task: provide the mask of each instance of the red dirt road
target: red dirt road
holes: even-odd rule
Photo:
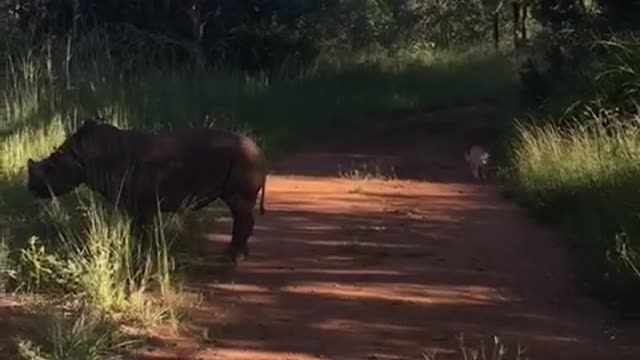
[[[222,273],[214,268],[198,285],[206,294],[203,305],[194,315],[196,325],[206,330],[209,340],[173,339],[146,354],[145,359],[170,359],[272,360],[281,359],[422,359],[424,349],[440,349],[436,359],[458,359],[458,335],[464,332],[467,345],[478,348],[480,339],[490,346],[491,335],[498,335],[510,350],[506,359],[512,359],[518,343],[527,348],[526,358],[540,360],[563,359],[640,359],[638,324],[615,324],[603,306],[577,293],[571,273],[570,258],[561,239],[527,216],[526,212],[503,198],[494,186],[474,183],[463,161],[464,144],[483,134],[469,126],[470,119],[490,119],[492,113],[465,109],[423,116],[400,127],[391,123],[366,133],[353,133],[315,150],[311,148],[281,162],[267,181],[266,215],[257,217],[255,237],[250,240],[251,256],[232,270]],[[379,160],[384,170],[394,165],[399,181],[370,181],[342,179],[336,174],[339,166],[345,169],[353,162]],[[215,233],[205,235],[217,253],[228,243],[229,219],[222,220]]]
[[[526,218],[520,210],[505,202],[490,188],[460,184],[368,183],[361,194],[348,194],[357,184],[344,180],[285,177],[270,182],[270,216],[261,220],[251,259],[236,268],[232,283],[210,285],[210,299],[218,310],[222,302],[230,308],[224,319],[198,317],[216,339],[216,346],[198,354],[207,359],[419,359],[423,346],[443,349],[440,359],[448,359],[444,352],[454,350],[458,333],[479,336],[501,335],[513,349],[517,341],[529,348],[530,359],[635,359],[623,355],[623,348],[606,336],[605,314],[595,304],[576,295],[565,264],[566,258],[555,237]]]

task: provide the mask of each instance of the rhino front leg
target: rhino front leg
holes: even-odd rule
[[[224,201],[230,209],[232,214],[233,222],[232,238],[226,252],[233,262],[237,262],[239,255],[241,254],[248,258],[249,253],[248,240],[253,234],[254,226],[254,218],[253,209],[255,205],[255,201],[248,200],[238,195],[223,198]]]
[[[132,234],[134,239],[143,251],[149,249],[152,244],[153,235],[150,230],[153,230],[153,226],[152,217],[147,214],[143,213],[136,213],[131,216],[131,220]]]

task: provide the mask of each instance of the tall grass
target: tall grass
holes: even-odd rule
[[[504,360],[508,358],[516,360],[524,360],[528,359],[525,355],[526,349],[518,345],[514,351],[510,352],[508,349],[498,336],[492,336],[493,347],[489,350],[485,345],[484,341],[480,341],[479,349],[477,348],[466,345],[464,334],[460,334],[458,346],[458,356],[455,358],[462,360],[476,360],[480,359],[485,360]],[[422,355],[423,360],[437,360],[441,358],[438,355],[437,351],[424,351]]]
[[[53,222],[58,224],[57,239],[42,240],[33,236],[27,246],[21,250],[16,276],[25,290],[38,292],[44,290],[62,295],[67,294],[87,302],[97,308],[119,314],[149,326],[163,320],[179,320],[181,301],[173,280],[174,265],[169,252],[170,240],[165,238],[165,230],[160,223],[156,228],[153,244],[149,247],[141,247],[131,234],[130,220],[124,215],[98,203],[94,195],[88,194],[88,199],[77,202],[84,207],[81,214],[84,219],[82,226],[70,226],[68,222]],[[48,213],[55,217],[65,210],[52,205]]]
[[[125,345],[131,345],[131,335],[124,334],[121,325],[130,325],[143,330],[162,323],[170,325],[175,329],[183,319],[190,305],[187,298],[174,278],[175,272],[173,257],[170,251],[171,235],[159,215],[151,236],[154,243],[144,246],[132,237],[129,217],[101,203],[90,193],[80,190],[76,203],[81,206],[80,212],[72,215],[82,217],[81,221],[59,221],[70,208],[65,208],[56,201],[46,206],[57,237],[52,239],[43,239],[33,236],[25,247],[19,250],[20,256],[12,262],[14,268],[10,273],[25,294],[45,294],[46,314],[50,315],[43,325],[47,331],[39,333],[29,339],[18,339],[18,354],[24,359],[108,359]]]
[[[640,182],[640,114],[633,105],[640,86],[640,63],[632,60],[640,57],[640,43],[637,39],[627,43],[606,41],[608,52],[601,52],[589,72],[582,72],[583,81],[593,85],[592,98],[585,98],[567,110],[566,118],[550,117],[537,117],[519,124],[515,129],[510,148],[508,182],[523,201],[543,218],[555,224],[569,235],[572,247],[576,250],[581,272],[588,290],[600,295],[625,309],[638,309],[640,296],[640,194],[637,189]]]
[[[17,129],[12,133],[4,137],[0,143],[0,177],[9,179],[21,176],[26,164],[28,158],[42,158],[48,155],[56,147],[64,141],[65,135],[65,128],[62,119],[59,115],[51,118],[44,126],[35,128],[29,127],[25,127],[21,129]]]
[[[299,144],[341,126],[364,120],[370,115],[395,111],[425,109],[486,101],[508,101],[513,95],[514,75],[508,60],[494,53],[479,48],[461,52],[433,52],[420,57],[408,55],[397,57],[381,55],[358,61],[339,60],[322,62],[309,69],[297,70],[292,74],[259,75],[252,77],[227,69],[188,70],[182,69],[145,69],[122,77],[115,65],[105,66],[96,71],[88,64],[76,64],[70,73],[75,75],[68,82],[63,74],[54,74],[49,82],[33,76],[17,76],[5,93],[9,104],[4,123],[17,127],[31,126],[30,131],[38,131],[49,124],[54,116],[61,117],[66,124],[90,115],[99,114],[130,127],[164,130],[193,125],[211,125],[249,129],[265,140],[265,145],[270,149]],[[58,59],[45,60],[31,56],[27,62],[13,61],[24,65],[15,72],[40,73],[39,67],[47,68]],[[12,172],[22,164],[24,155],[7,161],[2,170]],[[21,147],[14,142],[6,145],[14,149]],[[13,152],[34,153],[36,149]],[[54,71],[66,66],[51,66]],[[44,57],[53,55],[43,51]]]
[[[17,338],[17,345],[18,358],[22,360],[90,360],[117,359],[116,355],[124,350],[135,341],[120,330],[116,323],[105,314],[82,308],[78,313],[66,314],[62,312],[48,311],[43,318],[43,326],[37,328],[31,339]]]

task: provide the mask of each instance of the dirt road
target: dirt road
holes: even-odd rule
[[[491,336],[498,335],[509,349],[507,359],[514,359],[517,343],[527,348],[528,359],[640,359],[637,324],[615,324],[602,306],[576,292],[569,257],[561,239],[527,216],[526,212],[503,198],[494,186],[474,183],[463,161],[464,143],[481,132],[470,127],[471,119],[491,118],[490,111],[462,109],[423,116],[413,122],[393,123],[335,139],[331,144],[310,148],[280,162],[268,181],[265,216],[258,216],[255,237],[250,240],[251,257],[227,272],[213,271],[198,283],[206,295],[203,305],[194,315],[194,320],[209,340],[167,339],[145,355],[150,359],[222,359],[226,360],[325,359],[422,359],[424,349],[439,349],[438,359],[463,359],[457,352],[459,334],[464,333],[466,345],[478,348],[480,339],[490,346]],[[338,169],[377,160],[384,174],[394,166],[398,180],[388,181],[339,178]],[[213,251],[220,251],[229,239],[230,221],[224,218],[207,237]]]

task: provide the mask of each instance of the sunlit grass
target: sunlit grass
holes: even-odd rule
[[[25,126],[16,130],[12,133],[0,139],[0,178],[11,178],[23,175],[28,158],[38,159],[46,156],[64,141],[65,137],[65,127],[60,117],[56,116],[48,123],[40,127],[29,126]]]
[[[118,354],[134,343],[132,339],[121,331],[115,322],[105,314],[81,308],[79,311],[67,313],[60,311],[46,311],[43,322],[37,329],[35,334],[31,334],[31,339],[17,338],[17,344],[19,360],[95,360],[116,359]]]
[[[590,122],[559,126],[550,124],[521,126],[518,131],[518,138],[513,145],[511,183],[521,198],[541,216],[565,230],[578,252],[578,260],[590,286],[617,302],[631,302],[640,292],[640,277],[637,271],[640,261],[640,218],[640,198],[636,188],[640,181],[640,127],[636,126],[637,119],[631,118],[606,126],[596,117]]]
[[[44,290],[62,295],[69,294],[76,298],[81,298],[96,307],[147,325],[152,325],[166,320],[175,322],[179,321],[186,303],[173,279],[174,265],[169,250],[169,239],[165,239],[164,228],[157,228],[153,244],[146,248],[138,245],[138,241],[132,238],[129,218],[99,203],[90,195],[88,200],[78,202],[83,206],[84,226],[79,229],[58,221],[58,238],[46,242],[34,237],[21,252],[17,276],[25,291],[39,292]],[[54,214],[62,210],[52,205],[49,213]]]

